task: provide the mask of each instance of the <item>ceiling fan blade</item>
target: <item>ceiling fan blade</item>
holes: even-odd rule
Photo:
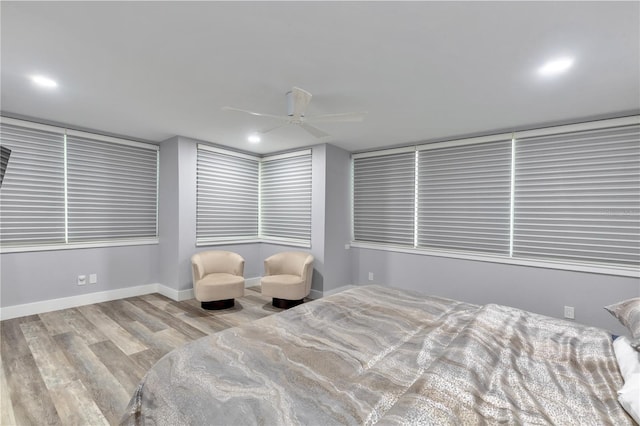
[[[291,93],[292,102],[293,104],[290,110],[295,117],[299,117],[303,116],[310,101],[312,96],[309,92],[297,87],[293,87]]]
[[[232,111],[241,112],[256,116],[266,117],[278,119],[284,121],[288,121],[290,117],[271,114],[254,112],[252,111],[237,108],[233,107],[225,106],[221,109],[228,111]]]
[[[327,133],[317,128],[306,123],[302,122],[302,123],[298,124],[309,133],[315,137],[320,138],[328,137],[331,136]]]
[[[320,115],[306,116],[304,121],[311,122],[359,122],[363,121],[367,113],[368,112],[351,112],[347,113],[323,114]]]
[[[262,130],[258,133],[262,134],[266,134],[280,128],[284,127],[288,125],[288,123],[284,123],[286,124],[283,124]]]

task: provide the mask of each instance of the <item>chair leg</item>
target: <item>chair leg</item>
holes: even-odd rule
[[[235,301],[234,299],[225,299],[225,300],[202,302],[201,301],[201,306],[203,309],[210,310],[219,310],[234,307]]]
[[[276,298],[274,297],[272,300],[272,305],[275,307],[282,309],[288,309],[294,307],[303,303],[305,301],[302,299],[296,300],[292,300]]]

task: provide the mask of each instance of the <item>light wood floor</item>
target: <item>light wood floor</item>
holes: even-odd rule
[[[218,311],[203,311],[196,300],[176,302],[158,294],[153,294],[8,320],[0,322],[1,341],[0,398],[0,425],[90,425],[117,424],[137,384],[149,368],[163,355],[186,342],[281,311],[270,304],[271,299],[261,295],[258,286],[246,289],[244,298],[236,299],[235,308]]]

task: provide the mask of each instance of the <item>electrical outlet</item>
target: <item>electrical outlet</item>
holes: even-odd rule
[[[77,278],[77,285],[80,286],[86,285],[87,281],[86,279],[86,275],[78,275]]]
[[[568,319],[574,319],[575,317],[575,312],[574,307],[570,306],[564,306],[564,317]]]
[[[374,280],[374,276],[373,272],[369,272],[368,275],[368,279],[369,281],[373,281]]]
[[[344,248],[346,249],[344,250],[349,250],[350,248],[350,244],[346,243],[348,244],[345,244]]]
[[[98,279],[97,276],[98,275],[94,273],[89,275],[89,284],[96,284]]]

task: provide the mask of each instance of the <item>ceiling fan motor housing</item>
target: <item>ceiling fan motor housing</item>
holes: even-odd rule
[[[286,94],[287,110],[287,114],[290,118],[294,116],[294,99],[293,92],[289,90]],[[303,114],[300,115],[303,116]]]

